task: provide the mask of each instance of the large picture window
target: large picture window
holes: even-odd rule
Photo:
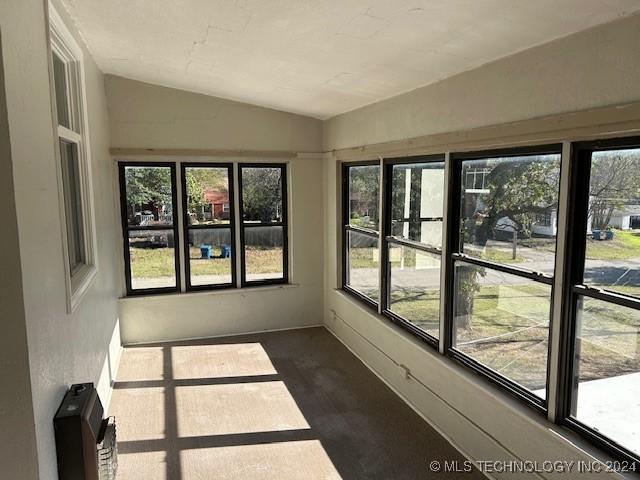
[[[380,276],[379,272],[380,252],[379,246],[380,226],[380,216],[379,212],[380,198],[380,169],[379,162],[366,162],[357,164],[345,164],[343,171],[343,218],[344,222],[343,229],[344,262],[343,267],[343,288],[357,296],[376,308],[379,302],[380,290]]]
[[[458,240],[453,256],[453,288],[450,293],[453,314],[451,355],[542,407],[546,405],[547,375],[552,289],[554,274],[557,225],[539,221],[545,216],[557,216],[560,167],[560,145],[533,149],[494,152],[453,156],[460,179],[466,179],[458,188],[459,212],[455,221]]]
[[[241,222],[240,226],[241,246],[242,286],[284,283],[288,282],[288,239],[286,166],[281,164],[241,164],[239,169],[240,203]]]
[[[233,166],[229,164],[183,164],[181,169],[185,239],[185,249],[186,285],[187,291],[234,286],[236,281],[235,268],[235,237],[233,199]]]
[[[179,238],[177,216],[175,208],[177,204],[176,191],[176,172],[174,163],[120,163],[121,210],[123,226],[126,282],[127,295],[136,294],[170,292],[175,292],[180,290],[179,260],[177,246]]]

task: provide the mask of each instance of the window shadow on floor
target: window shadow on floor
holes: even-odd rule
[[[121,478],[171,478],[340,478],[349,479],[372,478],[390,479],[443,478],[483,478],[480,473],[437,473],[428,471],[431,460],[464,462],[464,458],[443,438],[401,400],[323,327],[157,345],[130,347],[123,358],[123,380],[115,382],[111,413],[116,415],[120,433],[118,446],[121,459]],[[191,371],[202,376],[190,379]]]

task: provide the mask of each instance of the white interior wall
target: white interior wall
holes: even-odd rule
[[[86,87],[98,248],[99,273],[74,314],[67,314],[61,218],[58,206],[57,165],[56,156],[57,140],[54,136],[49,78],[47,2],[11,0],[0,2],[0,29],[3,41],[5,81],[19,245],[27,340],[31,389],[34,420],[26,415],[21,427],[10,431],[14,434],[34,424],[40,479],[58,478],[52,419],[70,383],[94,381],[103,400],[109,400],[110,375],[117,366],[120,343],[117,334],[117,300],[118,292],[114,238],[117,214],[113,209],[114,202],[113,173],[109,156],[109,134],[103,78],[88,52],[84,51]],[[24,451],[17,459],[36,453],[28,444],[15,444]],[[19,411],[25,408],[23,396],[16,395],[12,407]],[[62,8],[58,8],[70,30],[75,31]],[[30,478],[30,476],[15,475],[10,478]],[[24,464],[25,473],[30,473],[28,463]],[[11,280],[19,283],[18,275]],[[10,275],[3,270],[3,277]]]
[[[640,58],[637,47],[640,42],[640,17],[635,16],[536,48],[424,88],[327,120],[324,125],[324,151],[377,144],[384,151],[384,143],[447,132],[452,143],[472,137],[459,132],[478,127],[498,125],[493,132],[499,136],[499,124],[614,104],[640,101]],[[603,459],[602,453],[567,431],[558,428],[485,381],[426,347],[411,336],[337,289],[340,285],[340,164],[338,154],[325,154],[325,325],[418,411],[466,454],[475,460],[593,460],[593,454]],[[573,120],[570,115],[538,121],[535,128],[549,131],[569,127]],[[593,115],[593,125],[580,124],[598,132],[599,116]],[[413,378],[406,379],[398,364],[406,365]],[[563,477],[585,478],[575,471]],[[607,121],[615,119],[616,111],[609,111]],[[389,149],[397,156],[398,143]],[[400,142],[410,149],[412,141]],[[640,125],[640,118],[635,118],[635,129]],[[526,132],[526,121],[519,129]]]
[[[294,154],[301,152],[319,152],[321,148],[322,124],[318,120],[245,104],[110,76],[106,83],[111,127],[111,145],[115,148],[165,149],[168,154],[151,157],[156,160],[219,161],[258,161],[287,162],[289,171],[289,227],[290,285],[248,288],[206,292],[125,298],[119,300],[122,337],[124,343],[146,342],[211,336],[317,325],[322,323],[323,217],[322,160],[320,155],[306,155],[302,153],[294,158],[266,158],[258,152],[277,152]],[[194,158],[171,155],[181,149],[205,151],[235,150],[227,155]],[[114,160],[150,159],[150,156],[114,155]],[[240,150],[248,155],[241,158],[233,157]],[[123,241],[120,235],[115,241],[121,246]],[[121,256],[118,264],[124,264]]]

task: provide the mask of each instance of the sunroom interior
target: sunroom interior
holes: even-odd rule
[[[7,479],[260,479],[571,478],[634,478],[640,467],[640,0],[483,1],[405,0],[234,1],[8,0],[0,2],[0,129],[2,218],[0,312],[5,328],[0,340],[0,468]],[[87,396],[101,408],[93,444],[78,426],[79,444],[69,441],[61,419],[85,415],[67,400]],[[104,467],[102,448],[113,425],[112,463]]]

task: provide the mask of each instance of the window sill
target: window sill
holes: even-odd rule
[[[250,294],[276,290],[286,290],[299,288],[301,284],[295,284],[289,283],[287,284],[279,284],[260,286],[249,286],[241,288],[233,288],[214,290],[210,290],[187,292],[181,292],[160,294],[140,295],[126,296],[119,299],[122,302],[134,302],[142,300],[146,302],[156,300],[161,301],[166,299],[185,298],[209,296],[242,295],[242,296]]]
[[[97,275],[97,268],[93,265],[85,265],[70,279],[67,280],[67,310],[68,314],[74,313],[87,292],[90,288]]]

